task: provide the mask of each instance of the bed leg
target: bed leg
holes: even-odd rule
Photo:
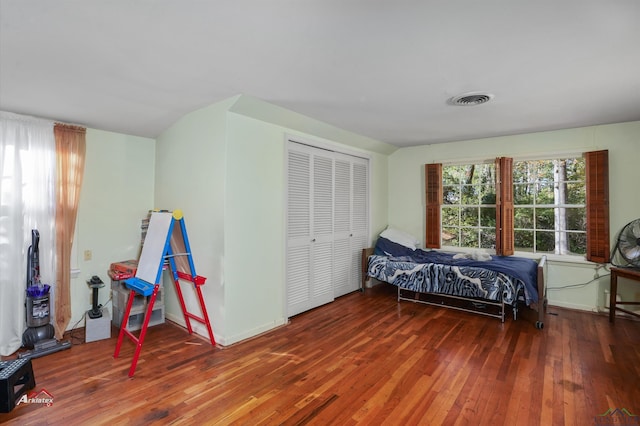
[[[538,264],[537,275],[538,299],[538,319],[535,324],[535,328],[540,330],[544,328],[544,317],[546,313],[547,303],[546,285],[547,269],[547,261],[546,256],[542,256]]]

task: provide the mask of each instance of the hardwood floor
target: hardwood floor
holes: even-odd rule
[[[21,404],[7,414],[0,414],[0,423],[27,425],[126,424],[286,424],[348,425],[353,424],[499,424],[561,425],[612,424],[612,417],[598,417],[610,409],[626,409],[631,415],[618,411],[613,414],[640,423],[633,415],[640,415],[640,322],[620,319],[612,327],[605,316],[550,307],[543,330],[534,329],[536,314],[525,307],[523,317],[500,324],[499,320],[442,308],[395,300],[395,289],[384,284],[362,293],[349,294],[330,304],[293,318],[289,325],[250,340],[220,350],[171,323],[149,328],[134,378],[127,378],[134,345],[125,340],[119,359],[112,359],[117,333],[110,340],[74,345],[71,349],[33,360],[37,391],[44,389],[53,395],[54,405]]]

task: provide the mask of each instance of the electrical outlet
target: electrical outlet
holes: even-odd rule
[[[84,260],[86,261],[90,261],[92,258],[92,251],[90,250],[85,250],[84,253]]]

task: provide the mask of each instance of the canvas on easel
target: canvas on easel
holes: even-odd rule
[[[188,332],[193,333],[190,319],[205,324],[210,338],[211,344],[215,347],[215,340],[200,287],[205,283],[206,278],[196,274],[183,216],[180,209],[172,212],[162,211],[152,212],[137,269],[135,277],[125,280],[125,285],[131,290],[129,296],[113,358],[118,357],[124,336],[129,337],[136,345],[133,360],[129,372],[129,377],[133,376],[152,312],[153,306],[157,296],[165,263],[169,265],[178,298],[184,317]],[[138,337],[126,328],[133,301],[136,295],[141,295],[149,298],[144,320]],[[185,304],[180,284],[181,280],[191,282],[197,294],[202,315],[197,315],[188,311]]]

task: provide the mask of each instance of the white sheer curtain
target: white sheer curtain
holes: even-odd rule
[[[0,111],[0,355],[7,356],[16,351],[22,344],[22,334],[26,327],[25,310],[26,273],[27,269],[27,252],[31,242],[31,229],[38,229],[40,235],[39,252],[41,283],[53,285],[56,279],[55,262],[55,195],[56,153],[53,122]],[[53,307],[54,293],[50,297],[50,306]],[[49,318],[53,318],[52,311]]]

